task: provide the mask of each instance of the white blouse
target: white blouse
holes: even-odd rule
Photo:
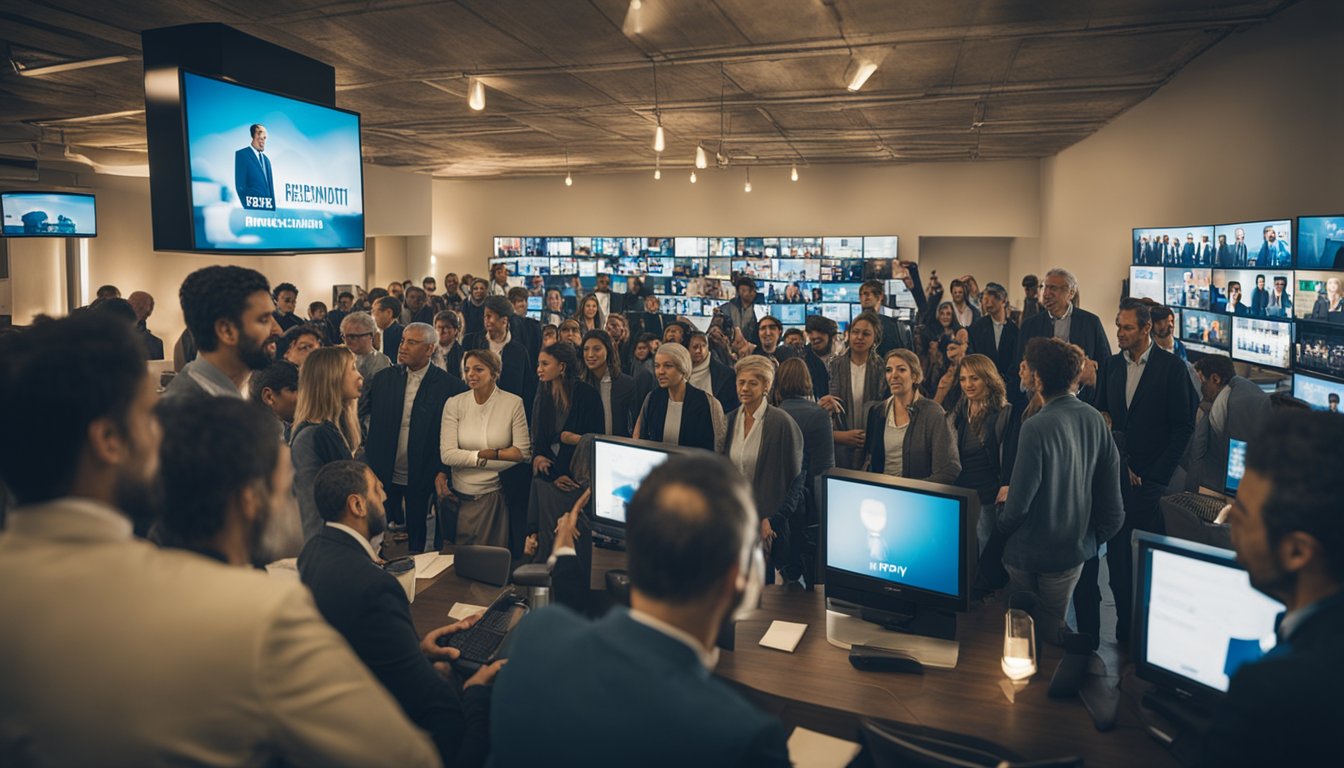
[[[484,404],[476,404],[474,391],[464,392],[449,399],[444,405],[440,447],[441,461],[452,468],[452,484],[454,489],[473,497],[500,489],[499,472],[513,467],[518,461],[488,460],[483,468],[478,466],[478,452],[484,449],[505,449],[513,445],[522,450],[522,462],[531,461],[532,451],[528,426],[522,399],[497,387]]]

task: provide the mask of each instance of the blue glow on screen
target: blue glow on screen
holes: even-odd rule
[[[96,236],[95,198],[90,195],[51,193],[4,193],[0,198],[0,205],[3,209],[3,235],[8,236],[40,236],[69,237]]]
[[[186,120],[196,247],[203,250],[325,250],[358,249],[364,246],[359,116],[183,72],[183,98]],[[266,128],[265,165],[251,149],[251,124],[261,124]]]
[[[899,489],[830,478],[827,482],[827,565],[847,572],[955,597],[959,595],[960,521],[960,501]]]

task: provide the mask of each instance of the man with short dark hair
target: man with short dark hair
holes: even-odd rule
[[[300,367],[311,352],[323,346],[323,326],[311,324],[306,324],[290,329],[278,340],[276,353],[279,358]]]
[[[95,296],[95,302],[112,298],[121,298],[121,292],[117,286],[109,284],[105,284],[96,289]]]
[[[1277,628],[1278,645],[1264,657],[1237,669],[1205,742],[1204,763],[1209,766],[1328,765],[1338,758],[1338,724],[1344,720],[1344,704],[1337,692],[1344,675],[1339,639],[1344,636],[1344,518],[1340,514],[1340,500],[1344,495],[1344,475],[1339,470],[1339,446],[1344,444],[1344,416],[1304,412],[1284,412],[1248,442],[1245,469],[1228,520],[1238,561],[1246,567],[1252,586],[1284,604],[1287,610]]]
[[[16,587],[0,591],[0,616],[23,617],[22,631],[0,632],[0,753],[17,765],[184,764],[438,765],[433,746],[408,721],[314,608],[307,588],[241,568],[229,568],[194,553],[159,549],[132,536],[133,521],[144,519],[161,461],[154,380],[147,374],[141,345],[129,326],[85,314],[38,325],[0,341],[0,423],[25,439],[0,441],[0,477],[22,506],[11,511],[0,539],[0,580]],[[193,453],[174,457],[167,481],[174,500],[199,477],[213,492],[187,494],[189,509],[175,510],[229,562],[250,563],[255,522],[289,495],[290,458],[255,405],[216,398],[175,404],[194,424],[214,429],[209,435],[184,435],[173,425],[169,443]],[[97,653],[82,652],[91,642],[82,627],[97,627]],[[188,320],[215,329],[197,305]]]
[[[807,339],[805,334],[801,328],[793,327],[785,331],[783,337],[783,343],[791,347],[800,358],[807,350]]]
[[[1165,532],[1159,504],[1194,430],[1195,397],[1185,365],[1180,360],[1152,343],[1151,307],[1142,300],[1129,298],[1122,300],[1116,317],[1117,341],[1121,351],[1108,359],[1098,378],[1097,407],[1109,421],[1120,450],[1122,467],[1119,473],[1125,512],[1124,528],[1108,543],[1107,560],[1117,613],[1117,639],[1123,646],[1128,644],[1132,605],[1132,579],[1131,532],[1136,529],[1158,533]],[[1099,624],[1093,627],[1092,600],[1100,601],[1100,590],[1091,591],[1095,584],[1088,583],[1086,611],[1080,605],[1079,630],[1091,633],[1099,631]]]
[[[464,350],[458,339],[461,329],[461,324],[458,314],[450,309],[436,313],[434,325],[437,336],[437,340],[431,360],[431,364],[458,379],[463,378],[462,361]]]
[[[437,288],[436,278],[433,276],[427,276],[422,279],[422,288],[428,296],[433,297]]]
[[[281,425],[283,442],[288,443],[297,402],[297,394],[299,371],[298,365],[279,359],[266,368],[253,374],[249,382],[249,400],[262,404],[269,408]]]
[[[808,349],[803,359],[807,366],[813,382],[814,397],[819,400],[829,394],[829,363],[835,353],[835,337],[838,333],[838,327],[834,320],[820,315],[813,315],[808,317],[805,323],[805,329],[808,340]]]
[[[1189,361],[1185,346],[1175,335],[1175,322],[1174,313],[1170,308],[1153,302],[1150,306],[1153,327],[1152,332],[1152,338],[1155,344],[1163,350],[1173,354],[1183,361]]]
[[[1270,417],[1272,409],[1270,398],[1258,385],[1236,374],[1232,359],[1225,355],[1206,354],[1193,366],[1200,381],[1200,392],[1207,411],[1196,425],[1190,447],[1190,467],[1185,488],[1193,491],[1203,486],[1221,493],[1225,483],[1228,457],[1228,441],[1232,438],[1247,441],[1257,434]]]
[[[347,314],[353,311],[354,297],[353,293],[349,291],[341,291],[337,298],[337,305],[327,313],[325,319],[327,344],[336,345],[341,343],[341,324]]]
[[[152,333],[147,327],[147,321],[155,309],[155,301],[152,295],[144,291],[133,291],[127,300],[134,311],[136,316],[136,328],[146,348],[147,360],[164,360],[164,355],[163,341]]]
[[[881,343],[878,347],[879,357],[885,358],[886,353],[897,348],[904,348],[914,351],[914,339],[913,332],[908,323],[887,315],[882,311],[885,303],[885,286],[881,280],[871,279],[861,284],[859,291],[860,304],[863,310],[875,313],[881,323]]]
[[[492,701],[492,763],[503,768],[543,765],[590,765],[610,762],[614,755],[638,755],[643,766],[734,765],[789,766],[784,727],[777,721],[746,703],[710,674],[716,661],[715,638],[742,605],[754,605],[764,571],[758,540],[759,523],[748,484],[724,456],[674,456],[648,474],[627,506],[627,543],[632,608],[615,608],[593,623],[557,604],[528,615],[511,636],[511,659],[498,676]],[[572,733],[602,733],[600,740],[571,738]]]
[[[467,297],[461,305],[461,309],[465,334],[469,335],[484,331],[484,301],[489,291],[488,283],[482,278],[476,278],[470,284]]]
[[[757,320],[754,303],[757,297],[757,287],[754,278],[742,275],[735,280],[736,297],[719,306],[718,311],[725,319],[723,331],[731,343],[735,336],[735,330],[740,330],[744,338],[754,344],[758,344],[757,327]]]
[[[264,347],[277,328],[272,312],[274,307],[267,279],[257,271],[237,266],[209,266],[191,273],[182,283],[180,297],[184,318],[198,351],[196,359],[189,363],[172,380],[164,393],[165,400],[186,396],[224,396],[241,398],[243,389],[251,372],[266,368],[272,360]]]
[[[634,339],[645,333],[651,333],[662,339],[667,324],[673,321],[673,317],[661,312],[659,297],[650,291],[643,295],[643,312],[631,310],[630,319],[632,326],[630,334]]]
[[[783,326],[779,319],[772,315],[768,315],[758,321],[757,331],[760,345],[752,345],[744,342],[743,349],[747,353],[766,357],[772,360],[776,365],[796,355],[792,347],[782,344]]]
[[[505,296],[509,287],[508,278],[508,266],[503,263],[497,263],[491,266],[490,271],[491,280],[489,286],[489,295]]]
[[[1103,417],[1072,394],[1072,386],[1083,364],[1077,353],[1059,338],[1037,338],[1027,345],[1025,361],[1029,388],[1042,394],[1046,402],[1037,414],[1022,424],[1007,500],[997,522],[999,531],[1008,535],[1002,561],[1010,576],[1009,595],[1025,591],[1039,596],[1037,624],[1040,638],[1048,642],[1061,642],[1066,608],[1088,560],[1094,562],[1099,547],[1121,529],[1124,517],[1119,484],[1119,454]],[[1096,629],[1080,627],[1080,631],[1096,633]]]
[[[444,762],[451,765],[480,765],[488,753],[490,681],[504,662],[500,661],[476,671],[461,691],[435,668],[447,671],[458,650],[438,647],[437,638],[469,628],[480,616],[435,629],[420,638],[411,617],[406,592],[397,579],[382,568],[370,542],[385,530],[387,522],[383,507],[384,491],[369,466],[347,459],[324,465],[315,478],[315,497],[325,526],[304,545],[298,564],[301,580],[311,591],[319,610],[417,726],[429,733]]]
[[[292,283],[284,282],[275,286],[272,293],[275,304],[274,315],[282,333],[305,322],[296,313],[298,290]]]
[[[365,446],[365,459],[387,492],[391,522],[406,525],[409,538],[408,551],[413,554],[425,551],[427,535],[426,517],[432,500],[449,495],[448,476],[449,468],[440,461],[439,441],[444,405],[450,397],[468,390],[463,382],[429,363],[439,340],[433,327],[419,322],[406,327],[398,354],[398,365],[385,369],[374,376],[367,393],[360,401],[361,416],[368,424]],[[442,526],[436,526],[434,552],[443,548]]]
[[[528,294],[527,289],[515,286],[508,290],[507,297],[515,310],[510,321],[510,331],[513,337],[522,343],[528,352],[531,365],[535,367],[538,354],[541,350],[541,322],[527,316],[527,306]]]
[[[1039,313],[1041,306],[1038,298],[1039,290],[1039,278],[1033,274],[1028,274],[1023,278],[1022,283],[1024,294],[1023,304],[1020,312],[1019,325],[1024,325],[1028,319]]]
[[[400,346],[404,326],[400,321],[402,310],[401,301],[389,295],[378,298],[374,301],[371,314],[382,335],[382,352],[391,359],[395,357]]]

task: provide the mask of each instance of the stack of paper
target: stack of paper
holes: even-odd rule
[[[454,556],[450,554],[443,554],[430,552],[414,555],[416,579],[430,579],[439,575],[453,564]]]

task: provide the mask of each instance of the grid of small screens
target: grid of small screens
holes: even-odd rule
[[[511,284],[525,286],[533,295],[528,312],[539,316],[551,288],[560,292],[567,314],[577,298],[593,290],[598,274],[610,276],[614,294],[626,292],[628,279],[636,276],[646,288],[660,297],[660,312],[688,317],[698,326],[707,327],[716,307],[735,296],[732,280],[741,274],[755,279],[758,292],[758,312],[776,315],[786,327],[803,325],[808,315],[819,314],[835,320],[843,331],[860,312],[859,289],[864,280],[883,280],[892,314],[912,318],[917,304],[900,277],[896,236],[814,237],[563,237],[495,237],[491,264],[504,263],[508,268]]]
[[[1344,382],[1344,215],[1255,221],[1209,226],[1142,228],[1133,230],[1129,296],[1156,300],[1176,312],[1177,334],[1190,352],[1230,354],[1234,360]]]

